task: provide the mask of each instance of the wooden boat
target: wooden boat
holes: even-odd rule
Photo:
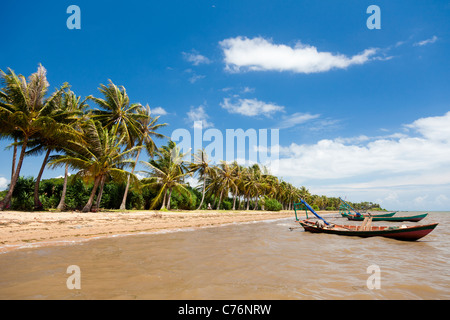
[[[332,224],[328,225],[322,225],[315,223],[318,221],[302,220],[298,221],[306,231],[317,233],[323,233],[340,235],[364,237],[373,237],[377,236],[408,241],[415,241],[425,236],[435,229],[438,223],[418,226],[405,226],[399,227],[377,226],[367,226],[345,225],[338,225]]]
[[[408,221],[413,222],[417,222],[425,218],[428,214],[429,213],[425,213],[425,214],[416,215],[412,216],[404,216],[388,217],[372,216],[372,220],[375,221],[382,221],[401,222]],[[363,221],[365,217],[363,216],[351,215],[347,215],[348,220],[357,221]]]
[[[367,216],[378,217],[392,217],[398,212],[391,212],[389,213],[376,214],[368,213],[361,213],[362,219]],[[347,217],[354,215],[347,212],[340,211],[342,217]]]
[[[340,225],[329,223],[315,212],[302,198],[300,203],[294,203],[294,209],[296,220],[306,231],[316,233],[324,233],[349,236],[368,237],[378,236],[400,240],[411,241],[417,240],[425,236],[435,229],[438,223],[416,226],[372,226],[373,217],[365,217],[361,225]],[[308,219],[303,220],[299,220],[297,216],[297,208],[301,208],[302,205],[306,211],[309,210],[320,220],[312,221]]]
[[[394,216],[397,212],[382,213],[378,214],[366,213],[361,213],[357,211],[351,206],[341,198],[339,197],[342,203],[339,209],[341,209],[339,211],[342,216],[343,217],[347,217],[351,215],[354,215],[362,217],[361,221],[362,220],[363,220],[365,216],[382,217],[390,217]],[[355,213],[351,213],[352,210]]]

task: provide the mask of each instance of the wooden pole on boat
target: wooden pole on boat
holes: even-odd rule
[[[303,203],[306,207],[307,208],[318,218],[323,221],[327,225],[329,225],[329,223],[314,211],[314,210],[307,202],[302,199],[301,198],[301,203]]]

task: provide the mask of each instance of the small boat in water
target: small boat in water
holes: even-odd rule
[[[388,217],[372,216],[372,220],[375,221],[382,221],[399,222],[403,222],[408,221],[413,222],[417,222],[425,218],[428,214],[429,213],[425,213],[425,214],[416,215],[412,216],[404,216]],[[357,221],[362,221],[364,220],[366,216],[351,215],[347,215],[348,220]]]
[[[298,221],[303,227],[307,231],[315,233],[324,233],[340,235],[364,237],[371,237],[378,236],[400,240],[411,241],[417,240],[425,236],[435,229],[438,223],[418,226],[403,226],[399,227],[389,226],[371,226],[369,222],[367,226],[364,227],[352,225],[334,225],[336,224],[324,225],[318,224],[317,221],[303,220]]]
[[[392,217],[398,212],[390,212],[388,213],[377,214],[369,213],[360,213],[359,216],[364,218],[364,217],[368,216],[377,217]],[[343,217],[347,217],[355,215],[358,216],[357,214],[353,214],[348,212],[345,212],[341,210],[340,213],[342,216]]]
[[[304,229],[306,231],[314,233],[323,233],[349,236],[366,237],[370,237],[379,236],[398,240],[413,241],[417,240],[425,236],[435,229],[438,223],[416,226],[372,226],[373,217],[365,217],[361,225],[339,225],[330,223],[321,217],[301,198],[301,203],[294,203],[294,207],[296,220]],[[301,205],[302,205],[316,216],[319,220],[313,221],[308,219],[302,220],[298,219],[296,210]]]
[[[352,215],[355,215],[363,218],[360,220],[363,220],[365,216],[380,217],[390,217],[394,216],[397,212],[382,213],[378,214],[368,213],[361,213],[357,211],[349,204],[341,198],[338,199],[340,199],[342,203],[340,207],[339,206],[339,211],[342,216],[343,217],[347,217],[347,218]],[[352,210],[355,213],[351,213]]]

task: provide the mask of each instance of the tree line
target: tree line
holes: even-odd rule
[[[181,209],[274,210],[293,210],[293,203],[303,198],[317,210],[337,210],[341,201],[337,198],[313,195],[304,187],[299,188],[271,174],[265,167],[258,164],[243,166],[234,161],[212,164],[205,150],[197,150],[193,155],[182,153],[178,145],[157,131],[168,125],[159,121],[159,116],[152,116],[149,106],[131,102],[125,88],[110,81],[107,85],[101,84],[99,88],[100,97],[90,96],[83,99],[72,91],[69,84],[65,83],[50,94],[45,68],[40,64],[38,70],[27,78],[8,68],[7,72],[0,70],[2,86],[0,92],[0,138],[13,141],[8,148],[12,149],[12,170],[9,188],[0,193],[0,209],[37,210],[45,209],[95,211],[101,208],[116,209]],[[25,156],[44,155],[43,161],[36,177],[20,177]],[[64,178],[41,180],[45,168],[65,168]],[[190,186],[187,182],[187,177],[197,177],[200,186]],[[158,148],[154,139],[166,139],[168,143]],[[143,150],[149,161],[140,160]],[[144,170],[136,171],[137,163],[142,164]],[[353,203],[354,207],[360,209],[365,205]],[[75,175],[69,176],[69,169],[76,171]],[[370,203],[374,208],[380,205]]]

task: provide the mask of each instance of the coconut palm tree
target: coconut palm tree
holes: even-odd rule
[[[151,205],[152,209],[161,199],[163,196],[161,209],[165,208],[170,209],[170,201],[173,190],[183,193],[190,194],[189,190],[185,189],[187,185],[184,182],[185,177],[192,174],[187,168],[183,159],[189,153],[182,153],[175,143],[170,140],[168,146],[164,146],[158,149],[157,158],[156,160],[153,159],[149,161],[151,162],[139,161],[145,166],[151,170],[149,171],[142,170],[141,172],[150,176],[149,182],[142,186],[158,187],[159,191]]]
[[[138,146],[145,146],[145,149],[150,157],[152,157],[156,148],[153,138],[165,138],[165,136],[155,131],[167,125],[166,123],[158,124],[157,123],[159,116],[155,117],[152,117],[150,108],[147,104],[145,108],[137,109],[137,113],[141,113],[146,116],[144,117],[136,119],[140,125],[139,129],[140,133],[138,137]],[[130,182],[130,178],[128,178],[126,185],[125,190],[120,208],[122,210],[126,210],[126,203]],[[141,152],[142,148],[139,148],[136,156],[134,165],[133,165],[131,173],[133,174]]]
[[[124,134],[118,137],[115,125],[109,129],[102,126],[100,122],[91,119],[82,124],[84,144],[73,141],[65,148],[65,154],[52,157],[49,163],[50,167],[54,167],[68,163],[71,168],[80,170],[76,173],[87,181],[95,181],[88,201],[82,211],[89,212],[93,205],[97,189],[99,189],[99,194],[97,198],[96,207],[100,205],[103,184],[108,177],[118,181],[124,181],[128,175],[136,180],[136,176],[123,169],[135,162],[128,157],[140,147],[136,146],[123,151],[121,148],[126,138]]]
[[[255,164],[248,168],[247,169],[245,177],[244,188],[246,189],[247,193],[247,210],[249,210],[250,200],[250,198],[254,198],[256,201],[254,209],[256,209],[258,205],[258,198],[261,191],[261,173],[260,168],[258,164]]]
[[[210,164],[211,161],[209,160],[205,149],[199,149],[195,155],[194,153],[194,161],[189,166],[191,172],[199,174],[199,180],[203,180],[202,194],[202,198],[198,207],[197,210],[200,210],[203,204],[205,198],[207,178],[211,176],[213,168]]]
[[[81,97],[75,95],[76,94],[69,90],[70,91],[65,92],[63,96],[60,100],[60,109],[65,111],[69,114],[75,116],[75,118],[71,118],[70,125],[79,132],[83,132],[81,126],[82,121],[86,120],[86,114],[85,112],[88,106],[86,102],[88,98],[81,100]],[[61,211],[65,209],[65,201],[67,188],[69,165],[70,164],[66,163],[65,168],[63,187],[60,201],[57,207],[57,210]]]
[[[235,186],[233,194],[233,206],[232,210],[236,210],[236,201],[240,195],[240,191],[242,188],[243,184],[244,168],[237,163],[237,161],[233,161],[231,165],[233,167],[233,171],[234,185]]]
[[[102,94],[104,98],[98,98],[91,96],[88,97],[97,104],[101,109],[93,110],[91,116],[92,119],[100,121],[105,128],[115,128],[116,133],[123,134],[125,138],[124,140],[128,147],[134,145],[134,141],[141,133],[141,121],[145,122],[148,115],[140,109],[144,108],[141,104],[137,103],[130,104],[130,100],[125,88],[122,86],[116,86],[110,79],[108,85],[101,84],[99,90]]]
[[[41,210],[43,206],[39,199],[39,187],[40,181],[49,157],[52,151],[63,151],[62,146],[68,141],[80,141],[82,138],[82,134],[75,126],[83,114],[82,109],[86,108],[85,100],[81,101],[80,97],[76,97],[74,93],[70,90],[54,99],[52,103],[57,104],[53,111],[49,116],[58,123],[60,129],[52,134],[45,134],[40,132],[32,139],[28,143],[30,149],[25,153],[28,155],[45,154],[40,170],[36,178],[34,193],[34,210]]]
[[[32,74],[28,79],[21,75],[17,75],[9,68],[7,74],[0,69],[0,73],[4,87],[0,96],[0,110],[2,121],[9,123],[7,128],[14,137],[20,139],[21,150],[14,173],[11,180],[9,189],[4,199],[0,203],[0,210],[3,210],[6,204],[10,202],[15,185],[20,174],[29,140],[38,134],[45,136],[55,135],[64,126],[59,124],[50,116],[56,106],[52,101],[60,96],[68,85],[64,84],[51,95],[46,97],[48,90],[49,84],[47,80],[45,67],[39,65],[37,72]]]
[[[224,161],[222,161],[219,165],[215,167],[216,171],[216,178],[214,184],[220,192],[219,201],[217,205],[217,209],[220,209],[220,205],[223,197],[223,195],[227,196],[230,190],[235,190],[236,188],[234,171],[235,167],[231,165]]]

